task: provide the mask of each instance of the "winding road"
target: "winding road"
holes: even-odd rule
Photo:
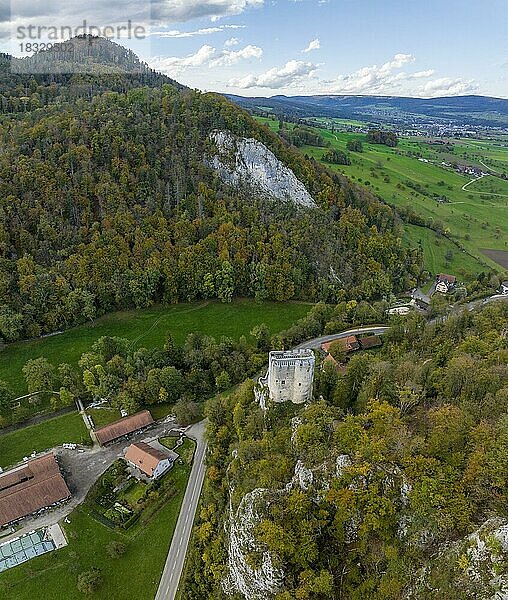
[[[295,347],[295,350],[302,349],[317,349],[321,347],[321,344],[336,341],[334,340],[343,339],[350,336],[355,335],[365,334],[369,333],[373,335],[384,335],[390,328],[386,326],[373,325],[371,326],[352,329],[340,333],[320,337],[309,340]]]

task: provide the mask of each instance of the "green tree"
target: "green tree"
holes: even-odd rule
[[[78,591],[84,594],[89,595],[93,595],[102,585],[103,581],[100,569],[94,568],[89,570],[81,572],[78,576],[77,581],[77,587]]]
[[[215,383],[216,387],[219,392],[224,391],[230,388],[231,387],[231,383],[230,378],[227,372],[228,371],[222,371],[215,379]]]
[[[40,358],[29,360],[24,366],[22,370],[27,386],[27,388],[30,393],[39,392],[52,392],[55,385],[55,370],[53,366],[46,358],[40,357]]]
[[[359,153],[363,152],[363,145],[361,140],[359,139],[349,139],[346,145],[347,149],[348,150],[354,152],[359,152]]]

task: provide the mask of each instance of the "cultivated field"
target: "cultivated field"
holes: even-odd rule
[[[414,244],[421,241],[427,268],[434,273],[444,270],[454,271],[458,275],[467,278],[489,267],[498,271],[504,271],[503,260],[496,262],[497,255],[483,250],[508,250],[508,181],[497,176],[502,173],[508,173],[508,139],[490,140],[470,140],[410,138],[400,140],[396,148],[365,143],[365,134],[334,132],[320,128],[321,133],[331,146],[347,153],[353,163],[349,166],[327,165],[346,175],[355,182],[367,188],[391,205],[411,208],[420,215],[440,225],[452,241],[425,228],[412,226],[407,229],[406,240]],[[490,174],[474,182],[472,176],[457,173],[452,167],[445,167],[440,163],[475,166]],[[364,147],[363,153],[348,152],[346,145],[350,139],[362,139]],[[300,150],[319,160],[328,149],[306,146]],[[278,131],[278,121],[261,119],[273,129]],[[467,252],[462,252],[454,242],[456,240]]]

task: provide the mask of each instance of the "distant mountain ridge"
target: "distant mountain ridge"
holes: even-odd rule
[[[277,114],[282,114],[295,117],[319,117],[344,118],[396,123],[426,123],[499,127],[508,127],[508,99],[470,95],[427,99],[406,97],[388,96],[332,95],[291,96],[277,95],[269,98],[263,97],[246,97],[235,95],[227,95],[228,98],[247,109],[269,109]]]

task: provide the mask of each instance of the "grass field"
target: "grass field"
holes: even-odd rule
[[[436,248],[433,231],[426,233],[408,228],[405,239],[412,243],[421,239],[427,268],[434,273],[447,269],[456,270],[455,274],[466,279],[485,269],[481,262],[502,273],[503,267],[483,253],[482,249],[508,250],[508,181],[494,175],[498,173],[508,173],[508,145],[506,141],[478,140],[446,140],[447,145],[435,144],[436,140],[420,138],[405,138],[400,140],[397,148],[365,143],[365,134],[334,132],[320,128],[321,133],[331,146],[347,153],[353,163],[349,166],[331,165],[332,169],[338,170],[392,205],[409,207],[424,217],[441,224],[451,237],[465,247],[472,256],[462,253],[453,242],[443,242],[442,246]],[[442,166],[442,162],[475,166],[492,174],[462,188],[473,179]],[[348,140],[360,138],[365,144],[363,153],[348,152],[346,146]],[[327,152],[327,148],[303,147],[302,151],[318,160]],[[274,130],[278,131],[278,120],[260,119]],[[444,258],[449,249],[455,255],[450,262]],[[447,202],[438,202],[435,196],[446,196]]]
[[[162,346],[166,335],[170,331],[177,343],[183,343],[187,335],[192,332],[199,332],[216,337],[227,336],[237,339],[242,335],[248,335],[254,326],[263,322],[267,324],[273,334],[288,327],[308,312],[310,305],[302,303],[257,303],[253,300],[241,299],[228,304],[215,302],[207,302],[191,304],[182,304],[166,307],[159,306],[144,310],[115,313],[104,317],[89,325],[80,326],[53,337],[12,344],[0,352],[0,380],[5,380],[19,394],[23,394],[26,389],[22,374],[22,368],[27,360],[43,356],[56,366],[63,362],[76,364],[81,355],[101,336],[118,336],[131,340],[133,347],[151,347]]]
[[[20,461],[34,451],[39,452],[66,443],[83,443],[90,444],[91,442],[88,432],[84,425],[81,415],[77,412],[64,415],[47,421],[5,434],[0,434],[0,467],[4,468]]]
[[[424,255],[426,269],[433,273],[443,272],[441,271],[456,273],[470,272],[471,262],[471,257],[463,252],[452,242],[445,237],[437,234],[433,231],[427,228],[406,224],[405,227],[405,240],[413,246],[420,246]]]
[[[173,467],[166,476],[176,492],[147,523],[136,525],[125,533],[114,531],[103,525],[86,513],[85,508],[79,508],[70,515],[70,524],[63,524],[69,545],[63,549],[44,555],[5,572],[0,577],[0,597],[9,600],[31,600],[36,597],[45,600],[67,600],[85,597],[76,588],[77,577],[80,572],[99,567],[104,583],[92,596],[97,600],[153,600],[178,517],[191,467],[187,462]],[[118,558],[111,558],[107,552],[107,544],[116,539],[126,545],[126,553]]]

